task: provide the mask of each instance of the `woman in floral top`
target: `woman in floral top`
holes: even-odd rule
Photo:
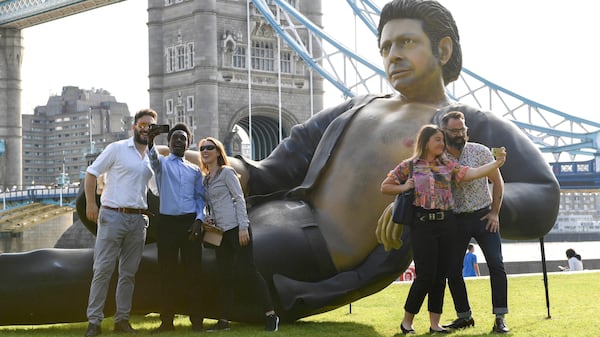
[[[415,218],[410,227],[410,238],[412,245],[416,274],[404,306],[405,312],[401,327],[402,332],[406,334],[415,334],[412,324],[414,317],[419,311],[427,294],[430,322],[430,332],[449,332],[439,325],[442,310],[445,287],[446,269],[449,264],[452,250],[451,236],[455,228],[455,221],[452,211],[454,203],[451,191],[451,184],[462,180],[467,181],[482,177],[503,165],[506,157],[504,148],[495,161],[477,168],[462,166],[457,162],[449,160],[444,156],[445,140],[443,131],[437,125],[425,125],[418,131],[413,157],[403,161],[390,172],[382,183],[381,190],[384,194],[395,195],[415,188]],[[408,178],[411,161],[413,165],[413,176]]]

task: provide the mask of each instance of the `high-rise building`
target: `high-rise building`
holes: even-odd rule
[[[73,86],[67,86],[62,89],[61,95],[50,96],[46,105],[36,107],[33,114],[22,114],[23,134],[23,185],[59,185],[77,182],[87,167],[88,163],[87,155],[99,152],[112,142],[129,137],[132,118],[126,103],[119,103],[108,91],[101,89],[84,90]]]
[[[148,0],[150,107],[158,112],[160,122],[165,124],[186,123],[193,131],[193,149],[201,138],[208,136],[216,137],[222,141],[230,154],[241,154],[243,147],[236,145],[236,130],[242,130],[252,135],[252,159],[261,159],[267,156],[281,139],[289,135],[290,128],[294,125],[303,122],[323,107],[323,79],[319,76],[312,76],[311,70],[291,47],[285,43],[254,6],[246,1],[204,0],[200,1],[184,0]],[[287,0],[289,4],[317,25],[322,22],[321,0]],[[311,46],[309,33],[300,31],[298,37]],[[307,52],[320,55],[317,41],[312,41],[313,50]],[[268,2],[272,10],[276,9],[272,2]]]

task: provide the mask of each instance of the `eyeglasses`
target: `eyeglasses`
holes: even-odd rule
[[[136,127],[139,129],[143,129],[142,130],[148,129],[150,128],[152,124],[150,124],[145,122],[141,122],[137,124],[136,123]]]
[[[203,150],[211,151],[216,149],[216,146],[214,145],[204,145],[206,146],[202,146],[199,148],[200,152],[205,151]]]
[[[453,129],[447,128],[445,130],[451,133],[456,134],[460,133],[465,134],[467,133],[468,129],[468,127],[464,127],[464,128]]]

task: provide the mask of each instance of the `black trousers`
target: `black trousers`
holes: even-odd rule
[[[450,211],[444,220],[424,221],[416,220],[410,228],[410,236],[413,247],[413,252],[416,276],[409,291],[404,307],[407,312],[414,314],[418,313],[424,301],[425,296],[428,295],[428,312],[441,314],[443,305],[446,280],[449,266],[452,261],[452,257],[454,245],[452,241],[456,227],[455,218]]]
[[[267,284],[262,276],[258,271],[254,263],[252,234],[249,228],[249,233],[251,239],[247,246],[240,246],[239,241],[239,227],[236,227],[223,233],[223,237],[221,245],[216,248],[216,258],[220,284],[219,290],[220,318],[227,319],[231,317],[232,309],[234,301],[234,287],[240,288],[235,283],[236,279],[241,280],[243,289],[259,299],[264,313],[274,310],[269,290]]]
[[[176,309],[177,295],[181,286],[185,286],[187,290],[184,300],[189,311],[190,321],[194,324],[202,324],[203,316],[200,306],[202,302],[201,290],[202,245],[200,240],[190,241],[188,232],[195,219],[196,213],[178,216],[159,215],[157,244],[158,252],[158,261],[161,279],[161,289],[160,316],[162,322],[172,323]],[[181,274],[181,266],[183,266],[183,277]],[[178,262],[181,257],[181,265]]]

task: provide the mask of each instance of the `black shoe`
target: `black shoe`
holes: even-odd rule
[[[439,333],[445,334],[450,333],[450,330],[446,329],[438,330],[434,330],[434,329],[430,327],[429,332],[430,334]]]
[[[278,327],[280,319],[279,318],[276,314],[271,314],[266,316],[264,330],[267,331],[272,331],[274,332],[278,331]]]
[[[471,317],[467,318],[459,318],[455,319],[452,323],[445,325],[441,326],[444,328],[451,329],[461,329],[469,327],[473,327],[475,324],[474,319]]]
[[[503,317],[496,317],[495,322],[493,327],[492,332],[497,333],[507,333],[510,331],[508,327],[506,325],[505,321]]]
[[[208,331],[206,332],[221,331],[225,331],[230,330],[230,326],[229,321],[223,319],[219,319],[217,323],[205,331]]]
[[[133,329],[130,324],[128,320],[123,320],[114,323],[114,332],[121,333],[135,333],[138,331],[134,329]]]
[[[85,335],[85,337],[93,337],[97,336],[101,334],[101,327],[102,326],[91,323],[89,323]]]
[[[403,334],[416,334],[416,331],[414,329],[410,328],[408,329],[403,326],[402,322],[401,321],[400,327]]]
[[[192,331],[197,332],[202,332],[204,331],[203,324],[201,323],[197,324],[192,324]]]
[[[157,328],[151,331],[151,334],[156,334],[165,332],[174,331],[175,329],[173,323],[168,323],[162,322],[160,326]]]

